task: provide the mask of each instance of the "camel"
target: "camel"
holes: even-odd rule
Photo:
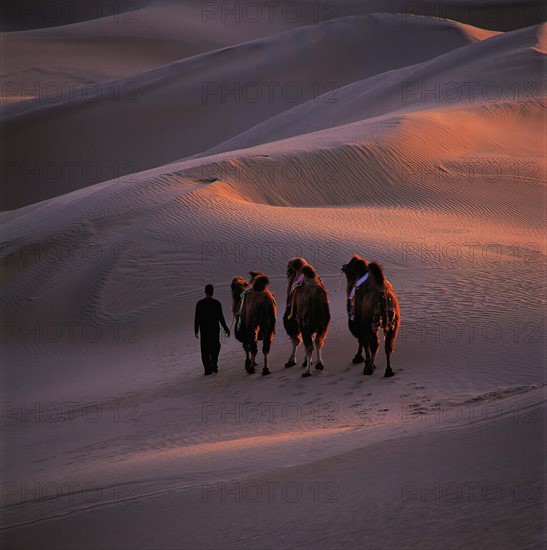
[[[232,310],[234,314],[236,324],[235,333],[236,339],[242,343],[246,354],[245,369],[250,374],[255,373],[256,357],[258,350],[257,342],[260,338],[263,342],[264,366],[261,375],[269,375],[268,362],[268,354],[275,334],[276,312],[275,298],[268,288],[270,280],[264,273],[252,271],[250,274],[252,279],[248,282],[240,275],[233,278],[231,285],[232,295]]]
[[[355,254],[348,263],[342,266],[342,270],[347,279],[347,291],[348,323],[350,331],[358,340],[359,348],[353,360],[355,364],[364,362],[363,375],[372,375],[375,369],[375,362],[379,346],[378,329],[382,329],[384,333],[384,340],[387,363],[384,377],[395,376],[391,366],[391,355],[393,351],[400,322],[400,311],[397,296],[391,284],[385,277],[381,265],[376,262],[369,263]],[[364,348],[365,358],[361,355]]]
[[[296,365],[296,351],[302,339],[306,349],[306,359],[303,365],[307,369],[301,376],[306,377],[311,376],[312,357],[315,343],[316,357],[315,370],[320,371],[324,370],[324,366],[321,353],[330,321],[330,315],[327,291],[316,273],[314,268],[302,258],[292,258],[289,262],[287,268],[288,285],[287,290],[287,306],[283,320],[285,329],[291,340],[293,347],[291,355],[285,366],[287,368]]]
[[[292,286],[299,274],[300,269],[307,263],[303,258],[293,258],[289,260],[287,267],[287,282],[286,307],[283,319],[283,323],[285,330],[291,341],[292,345],[292,352],[288,360],[285,364],[285,369],[296,365],[296,357],[297,349],[301,342],[301,335],[296,316],[291,316],[292,302],[292,296],[291,294]],[[308,364],[306,359],[302,366],[304,367]]]

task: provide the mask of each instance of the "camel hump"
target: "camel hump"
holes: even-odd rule
[[[249,271],[249,275],[251,276],[250,282],[252,283],[259,275],[263,275],[263,273],[259,271],[256,271],[252,270],[254,271]]]
[[[239,286],[245,286],[247,283],[245,279],[240,275],[238,275],[233,277],[231,284],[232,289]]]
[[[257,276],[256,277],[253,282],[253,290],[256,291],[261,292],[259,291],[264,291],[269,284],[270,282],[269,278],[265,275],[262,274]]]
[[[305,265],[301,268],[300,273],[304,275],[305,278],[312,278],[312,279],[316,277],[316,273],[314,269],[311,265],[307,264],[308,265]]]
[[[296,270],[300,269],[301,267],[307,263],[305,259],[298,257],[294,257],[296,258],[291,258],[288,263],[288,267],[289,266]]]
[[[368,263],[368,268],[377,285],[384,286],[385,278],[382,267],[379,263],[375,262]]]

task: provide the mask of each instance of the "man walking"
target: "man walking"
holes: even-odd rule
[[[218,358],[221,346],[219,337],[220,333],[219,324],[223,327],[226,336],[230,337],[230,331],[224,319],[221,302],[213,298],[214,288],[210,283],[205,286],[205,298],[199,301],[196,305],[194,327],[195,337],[200,339],[201,353],[202,361],[206,375],[210,375],[218,372]]]

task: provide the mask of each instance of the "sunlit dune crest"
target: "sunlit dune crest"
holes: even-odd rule
[[[540,53],[547,54],[547,24],[544,23],[538,27],[538,31],[537,35],[538,41],[534,49]]]

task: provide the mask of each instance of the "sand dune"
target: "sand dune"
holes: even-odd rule
[[[461,548],[461,544],[475,548],[478,541],[504,549],[540,547],[543,518],[534,498],[535,480],[542,478],[544,441],[536,436],[538,426],[524,425],[510,442],[506,433],[512,428],[510,416],[494,422],[465,429],[454,427],[443,432],[430,431],[387,440],[331,458],[316,458],[311,464],[280,467],[268,473],[234,477],[229,483],[208,483],[205,494],[199,485],[165,490],[136,497],[130,485],[125,490],[124,508],[136,521],[130,527],[116,522],[117,517],[107,503],[68,515],[62,508],[57,511],[55,526],[49,517],[27,516],[28,523],[8,532],[6,539],[18,549],[31,544],[40,537],[52,542],[56,548],[69,548],[77,533],[86,528],[87,536],[81,547],[90,549],[103,544],[106,532],[112,549],[126,545],[145,550],[153,543],[147,529],[149,522],[163,525],[163,540],[170,546],[185,545],[202,548],[214,543],[230,549],[240,548],[242,544],[261,548],[265,540],[274,540],[279,548],[323,546],[330,549],[357,548],[356,540],[370,548],[410,548],[416,546],[434,550],[441,545],[451,549]],[[296,493],[281,497],[284,487],[300,488],[302,494]],[[519,485],[514,484],[514,471],[527,472]],[[215,530],[200,520],[205,516],[215,518]],[[456,475],[450,465],[456,456],[462,472]],[[515,497],[519,490],[527,490],[528,501]],[[87,529],[90,523],[103,526],[101,533]],[[487,473],[477,468],[477,459],[490,468]],[[413,470],[400,467],[403,457]],[[428,538],[423,537],[424,523],[427,527]],[[495,492],[501,493],[503,498],[493,499]],[[512,512],[507,518],[508,505]]]
[[[390,115],[293,138],[224,155],[202,158],[200,163],[190,162],[179,165],[183,175],[196,181],[201,177],[216,177],[221,181],[213,185],[225,198],[279,206],[319,207],[357,204],[366,207],[400,207],[447,212],[494,221],[538,227],[542,222],[542,213],[532,214],[534,204],[543,199],[545,188],[545,159],[533,149],[543,136],[545,107],[542,103],[528,102],[514,108],[514,104],[479,105],[471,109],[446,109],[403,115]],[[266,185],[260,176],[276,173],[280,175],[273,185]],[[505,127],[508,131],[500,140],[499,127]],[[183,169],[188,164],[196,164],[195,168]],[[516,185],[520,193],[515,197]]]
[[[382,13],[401,4],[342,2],[334,19],[315,23],[312,12],[297,22],[226,25],[217,13],[205,38],[197,24],[201,2],[155,2],[142,8],[138,25],[117,30],[113,18],[6,34],[9,47],[26,44],[9,69],[14,79],[113,79],[138,83],[138,103],[116,102],[112,81],[101,83],[102,100],[29,101],[3,104],[2,321],[2,497],[0,539],[8,548],[264,548],[343,549],[372,548],[540,548],[544,530],[546,358],[545,327],[545,27],[526,20],[535,4],[503,2],[503,18],[483,24]],[[246,375],[240,343],[223,337],[219,375],[204,378],[193,324],[194,305],[211,281],[230,324],[230,278],[258,267],[268,273],[279,309],[268,377]],[[355,253],[381,262],[399,297],[403,321],[393,359],[395,378],[381,378],[385,357],[380,353],[377,373],[367,378],[351,360],[358,345],[348,331],[345,290],[339,267]],[[324,352],[326,370],[303,380],[300,367],[283,368],[291,349],[281,324],[287,258],[304,255],[316,267],[329,292],[332,320]],[[224,101],[214,92],[203,102],[203,83],[297,83],[303,94],[297,101]],[[483,3],[473,13],[487,19]]]
[[[386,13],[417,14],[423,17],[433,17],[453,19],[479,27],[492,28],[503,31],[530,26],[542,21],[542,6],[538,0],[486,0],[464,6],[451,0],[429,1],[410,3],[399,0],[368,0],[365,4],[344,0],[331,4],[318,4],[312,0],[305,0],[292,5],[272,4],[262,0],[248,4],[233,5],[213,3],[203,4],[194,0],[182,3],[177,0],[143,0],[112,5],[108,0],[98,0],[90,6],[85,0],[73,0],[70,5],[62,5],[55,8],[45,0],[26,0],[23,7],[9,5],[1,13],[2,32],[44,28],[90,22],[97,25],[99,29],[108,24],[119,14],[132,14],[131,20],[136,23],[133,15],[142,11],[143,18],[158,19],[162,29],[168,29],[175,22],[180,23],[183,15],[198,14],[209,21],[219,22],[245,32],[262,32],[269,26],[272,34],[290,26],[314,23],[342,16],[372,13]]]
[[[391,71],[350,84],[338,90],[335,99],[325,95],[317,101],[310,101],[286,111],[227,141],[202,154],[204,156],[213,153],[232,150],[371,118],[388,113],[401,113],[451,107],[459,108],[467,103],[472,109],[484,104],[508,101],[520,105],[534,100],[543,103],[545,96],[545,84],[542,74],[544,60],[541,43],[545,27],[539,26],[499,36],[494,39],[460,48],[419,64]],[[500,59],[500,50],[514,59],[514,63],[508,64]]]
[[[112,328],[116,323],[138,323],[145,332],[155,334],[183,322],[179,312],[190,307],[195,292],[182,290],[181,279],[191,288],[199,288],[201,280],[211,278],[225,290],[232,275],[264,261],[274,278],[277,294],[282,293],[285,258],[302,250],[314,255],[333,282],[341,261],[363,247],[367,255],[386,258],[403,269],[394,281],[404,283],[403,243],[409,240],[432,248],[435,242],[456,242],[465,253],[455,265],[476,267],[463,243],[499,243],[505,252],[501,258],[480,255],[475,259],[486,272],[480,275],[494,287],[500,287],[498,263],[503,260],[504,269],[516,274],[521,266],[511,255],[513,242],[534,243],[538,248],[526,264],[528,279],[535,281],[521,297],[530,308],[541,273],[542,211],[536,207],[544,198],[544,168],[534,146],[542,136],[538,105],[531,103],[530,108],[465,111],[432,111],[390,119],[380,118],[257,147],[234,155],[192,160],[137,175],[128,181],[103,183],[4,215],[3,232],[8,314],[10,319],[34,318],[41,323],[57,318],[53,312],[73,311],[74,316]],[[418,300],[426,309],[437,301],[435,285]],[[482,322],[501,307],[495,300],[480,310]],[[337,305],[343,328],[343,298],[338,294]],[[59,258],[54,263],[45,254],[50,247]],[[502,139],[494,133],[501,125],[508,130]],[[465,309],[451,314],[463,320],[467,314]],[[433,265],[444,266],[447,258],[439,258]],[[523,127],[523,112],[532,122]],[[312,234],[315,246],[304,245]],[[65,290],[80,288],[77,297]],[[462,132],[467,128],[479,128],[480,132]],[[34,246],[44,254],[34,258]],[[510,324],[508,310],[501,316]],[[434,235],[443,226],[442,238]],[[92,246],[89,257],[82,252]],[[458,283],[453,299],[458,300]]]
[[[126,84],[137,83],[130,95],[121,97],[118,89],[109,84],[102,85],[101,100],[94,103],[78,96],[58,104],[26,102],[4,108],[4,136],[7,143],[5,157],[14,164],[13,177],[8,174],[4,202],[7,208],[15,208],[88,185],[161,165],[207,149],[297,104],[309,100],[329,103],[335,101],[338,88],[387,70],[410,65],[474,41],[465,28],[446,22],[410,20],[403,22],[396,16],[377,15],[361,18],[349,18],[321,24],[181,61],[130,79]],[[364,52],[356,64],[339,64],[339,55],[353,55],[354,51]],[[36,178],[22,178],[23,167],[38,166]],[[103,126],[105,118],[116,123],[105,136]],[[321,63],[309,65],[311,52]],[[399,35],[395,43],[386,37],[391,33]],[[16,183],[25,179],[23,186]]]
[[[32,98],[34,89],[41,90],[54,83],[64,90],[70,89],[70,85],[96,83],[115,79],[134,74],[188,57],[241,42],[245,36],[250,40],[291,28],[280,20],[279,25],[257,24],[223,24],[219,17],[208,13],[201,2],[165,2],[133,3],[127,2],[126,11],[90,21],[83,21],[61,27],[45,28],[10,33],[3,36],[3,46],[5,58],[2,68],[2,76],[13,83],[13,101],[19,88],[25,92],[27,97]],[[82,12],[92,14],[92,10],[83,6]],[[54,95],[53,88],[48,93]]]

